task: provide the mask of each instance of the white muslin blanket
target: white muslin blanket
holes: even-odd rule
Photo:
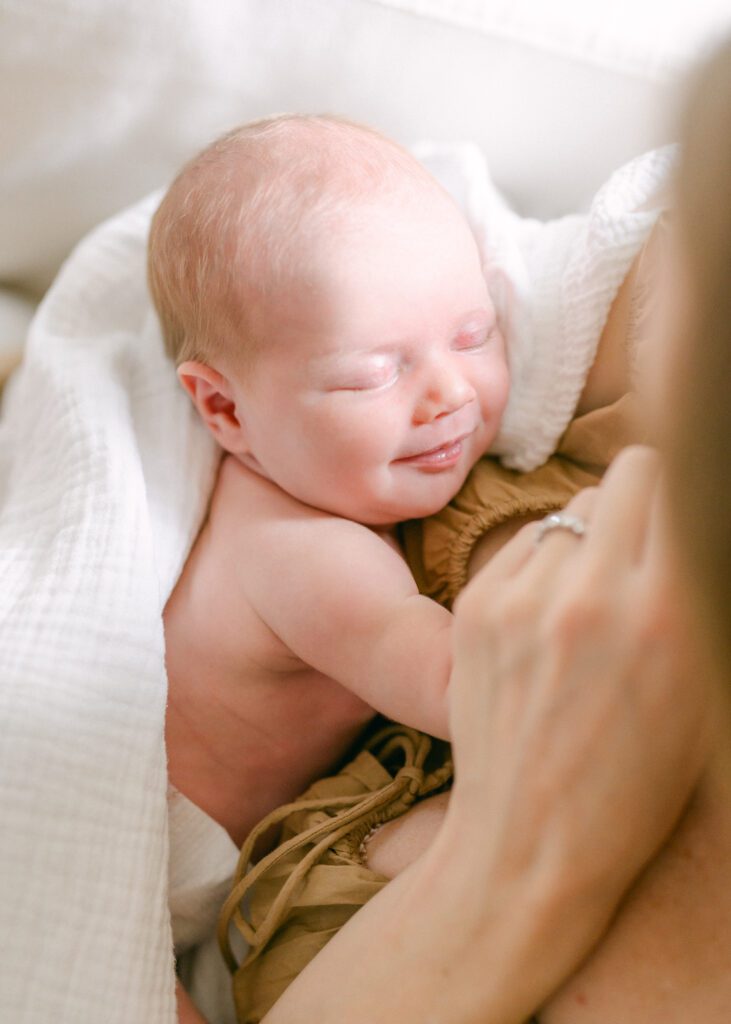
[[[0,958],[0,1019],[16,1024],[169,1023],[175,1020],[173,958],[167,899],[166,767],[163,734],[166,683],[161,612],[204,513],[218,457],[164,356],[145,288],[145,245],[154,197],[92,233],[70,257],[32,324],[24,366],[10,389],[0,421],[0,910],[3,952]]]
[[[166,693],[162,613],[203,517],[218,463],[218,450],[196,417],[164,354],[145,286],[145,247],[150,216],[159,196],[154,196],[97,229],[71,255],[32,323],[24,366],[10,388],[0,420],[0,910],[0,1019],[15,1024],[172,1024],[175,1016],[173,954],[167,896],[167,831],[164,720]],[[560,335],[568,317],[573,325],[560,357],[572,372],[561,387],[567,417],[594,352],[601,324],[624,271],[656,216],[645,202],[667,171],[668,156],[652,156],[609,183],[592,217],[570,218],[545,229],[508,212],[474,151],[456,149],[451,157],[437,149],[424,154],[461,201],[512,294],[514,345],[526,324],[527,354],[511,353],[517,394],[528,396],[517,409],[531,413],[534,394],[551,408],[557,355],[540,371],[540,390],[529,370],[538,363],[536,323]],[[518,455],[533,436],[533,427],[515,431]],[[577,293],[590,297],[590,311],[575,318]],[[582,370],[572,368],[579,328]],[[560,421],[540,442],[549,448]]]

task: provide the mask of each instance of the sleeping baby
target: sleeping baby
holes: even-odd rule
[[[241,127],[211,145],[182,170],[154,215],[149,244],[149,281],[168,352],[201,419],[223,450],[208,515],[164,612],[169,690],[166,731],[170,785],[241,844],[255,822],[335,765],[376,711],[435,736],[448,738],[447,700],[451,658],[451,612],[421,592],[399,546],[398,524],[436,514],[458,494],[475,464],[490,450],[521,469],[546,460],[575,412],[611,403],[626,391],[630,360],[626,347],[600,335],[607,310],[651,219],[614,255],[605,294],[580,329],[587,342],[549,345],[528,315],[519,270],[511,277],[511,213],[494,201],[495,238],[481,237],[445,188],[407,151],[368,128],[330,117],[286,116]],[[538,261],[544,240],[535,222],[524,222],[519,251]],[[569,266],[571,231],[556,234]]]

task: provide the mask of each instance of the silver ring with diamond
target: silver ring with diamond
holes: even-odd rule
[[[587,534],[587,524],[581,517],[560,512],[548,514],[539,524],[534,539],[534,544],[538,545],[547,534],[555,530],[563,530],[571,533],[579,539]]]

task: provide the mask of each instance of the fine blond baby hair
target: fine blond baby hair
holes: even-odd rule
[[[352,228],[370,204],[398,196],[399,202],[418,202],[425,188],[442,190],[420,164],[405,149],[374,130],[331,115],[284,115],[240,126],[215,141],[183,167],[165,195],[152,221],[148,252],[148,279],[168,354],[177,365],[189,359],[206,363],[233,352],[238,363],[245,363],[267,339],[259,337],[251,310],[275,294],[297,268],[305,240],[325,244],[345,219]]]

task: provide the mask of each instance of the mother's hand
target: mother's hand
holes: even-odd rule
[[[621,457],[598,492],[577,496],[568,511],[588,516],[591,530],[583,540],[556,530],[534,547],[535,525],[528,526],[474,579],[458,602],[455,617],[455,663],[449,694],[456,772],[453,796],[434,841],[414,863],[359,911],[294,982],[266,1018],[274,1024],[344,1020],[401,1024],[438,1019],[446,1024],[516,1024],[531,1015],[576,967],[602,932],[624,890],[676,822],[703,764],[707,733],[704,697],[690,669],[656,510],[657,466],[650,452],[634,450]]]
[[[456,830],[497,875],[563,877],[572,923],[560,940],[588,947],[604,927],[623,891],[672,830],[697,780],[706,755],[709,732],[702,676],[694,667],[663,528],[657,456],[648,449],[633,448],[619,456],[600,488],[579,493],[566,510],[589,521],[587,533],[582,539],[564,530],[551,531],[536,547],[536,524],[528,524],[475,578],[459,598],[455,611],[455,661],[450,689],[452,734],[457,776],[444,831]]]

